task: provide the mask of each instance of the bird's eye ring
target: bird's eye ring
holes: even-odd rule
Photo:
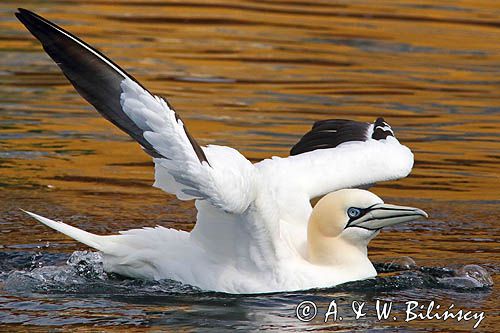
[[[361,210],[357,208],[352,207],[348,209],[347,213],[350,218],[355,218],[360,216],[361,214]]]

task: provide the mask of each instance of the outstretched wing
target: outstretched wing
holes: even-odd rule
[[[95,107],[100,114],[128,134],[142,146],[145,151],[153,157],[155,164],[155,186],[174,194],[183,200],[194,199],[206,200],[212,205],[227,212],[242,213],[253,200],[253,182],[254,166],[233,148],[216,146],[200,147],[187,130],[182,121],[166,100],[152,94],[131,76],[105,56],[84,42],[53,23],[25,9],[20,9],[16,16],[41,43],[46,52],[57,64],[82,97]]]
[[[400,144],[389,124],[379,117],[373,124],[348,120],[326,120],[315,123],[313,127],[291,150],[291,156],[284,158],[276,157],[262,161],[257,165],[279,197],[287,199],[278,201],[281,215],[287,220],[302,223],[307,220],[311,210],[310,199],[344,188],[356,188],[369,186],[378,182],[402,178],[407,176],[413,167],[413,154],[408,148]]]

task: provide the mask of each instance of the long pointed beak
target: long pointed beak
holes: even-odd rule
[[[384,227],[398,224],[415,220],[421,217],[428,218],[428,214],[420,209],[412,207],[399,206],[388,204],[378,204],[369,208],[365,214],[359,218],[348,223],[347,227],[359,227],[371,230],[377,230]]]

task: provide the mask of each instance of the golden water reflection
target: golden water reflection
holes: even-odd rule
[[[99,48],[156,93],[169,99],[200,143],[230,145],[254,161],[274,155],[283,156],[314,121],[329,118],[351,118],[369,122],[382,115],[395,129],[399,140],[414,150],[416,163],[412,174],[406,179],[377,185],[373,191],[392,202],[412,204],[429,211],[432,219],[382,233],[372,244],[371,254],[377,261],[392,256],[409,255],[425,262],[476,262],[498,267],[499,172],[500,68],[500,7],[496,1],[340,1],[310,1],[223,0],[182,2],[158,1],[3,1],[0,5],[0,248],[36,248],[41,240],[55,242],[55,251],[71,251],[84,247],[29,220],[16,208],[23,208],[66,221],[95,232],[108,233],[137,226],[161,224],[190,230],[196,214],[191,203],[182,202],[151,187],[154,175],[149,157],[134,143],[95,113],[78,95],[32,37],[12,15],[20,5],[46,16]]]

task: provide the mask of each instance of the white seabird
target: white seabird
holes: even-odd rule
[[[350,281],[373,277],[377,274],[367,255],[367,244],[383,227],[413,220],[428,215],[420,209],[384,204],[380,197],[361,189],[377,182],[407,177],[413,165],[413,153],[397,141],[391,128],[381,117],[372,124],[348,120],[321,120],[291,149],[291,156],[284,158],[275,157],[253,164],[236,150],[228,147],[212,145],[200,147],[188,132],[183,122],[165,99],[152,94],[116,64],[86,43],[49,21],[25,9],[20,9],[16,16],[41,43],[48,54],[59,66],[78,92],[107,119],[135,139],[155,162],[155,186],[184,200],[194,200],[198,211],[196,224],[191,232],[161,227],[128,230],[116,235],[101,236],[28,212],[33,217],[44,224],[102,252],[105,270],[131,277],[147,279],[172,279],[207,290],[235,293],[258,293],[328,287]],[[314,208],[309,200],[324,195]]]

